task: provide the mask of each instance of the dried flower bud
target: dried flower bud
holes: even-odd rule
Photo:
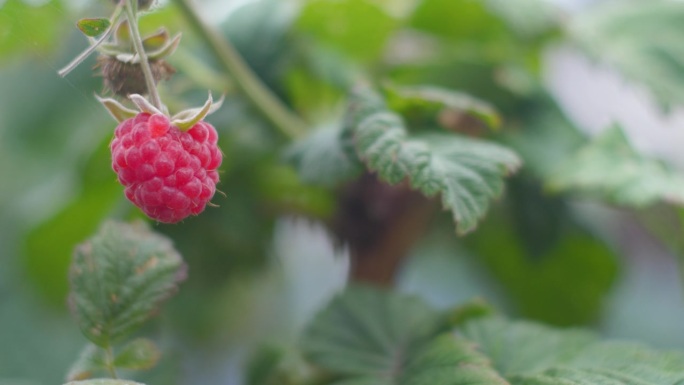
[[[140,63],[130,63],[121,61],[111,56],[102,55],[98,57],[98,62],[97,66],[101,68],[101,73],[104,79],[104,85],[116,95],[125,97],[130,94],[148,94],[144,75]],[[151,68],[154,80],[156,85],[161,80],[167,80],[175,73],[175,69],[163,60],[151,60],[149,63]]]

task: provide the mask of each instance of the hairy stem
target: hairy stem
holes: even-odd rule
[[[226,71],[234,77],[237,86],[252,102],[270,122],[289,138],[294,139],[302,135],[305,131],[305,123],[285,106],[258,78],[245,62],[230,42],[202,21],[189,0],[173,0],[196,31],[205,41]]]
[[[128,23],[132,41],[137,55],[140,61],[141,68],[143,72],[149,96],[151,100],[150,101],[155,107],[161,111],[164,110],[157,90],[155,81],[144,48],[142,38],[139,31],[136,13],[137,9],[137,4],[136,0],[126,0],[125,6],[126,10],[126,14],[129,21]]]

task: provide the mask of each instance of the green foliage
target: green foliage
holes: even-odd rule
[[[5,3],[0,5],[0,58],[10,58],[12,54],[33,50],[47,50],[54,47],[53,42],[54,37],[60,35],[64,28],[59,23],[60,13],[64,11],[60,1],[54,0],[44,2],[39,6],[33,6],[22,0],[9,0]]]
[[[402,366],[405,359],[440,331],[441,326],[438,314],[417,298],[392,296],[381,290],[360,286],[350,288],[343,294],[333,299],[326,309],[319,313],[305,332],[301,344],[306,356],[315,363],[330,370],[352,376],[382,375]]]
[[[105,352],[97,346],[89,343],[82,350],[77,360],[73,363],[68,372],[66,378],[69,381],[76,381],[88,379],[93,377],[95,373],[104,372],[107,368],[108,364]]]
[[[512,322],[499,318],[490,318],[474,321],[465,325],[462,330],[463,336],[477,344],[479,350],[491,359],[494,367],[513,384],[565,384],[569,383],[590,384],[603,383],[626,384],[644,383],[657,384],[675,384],[684,377],[684,354],[677,352],[660,352],[637,344],[624,342],[601,341],[596,335],[582,330],[559,330],[528,322]]]
[[[563,326],[587,323],[596,319],[602,307],[603,302],[617,275],[616,259],[611,250],[602,242],[575,225],[568,223],[567,217],[554,242],[548,244],[539,255],[533,255],[517,232],[513,222],[499,215],[494,215],[483,224],[481,229],[467,240],[468,247],[487,268],[512,299],[518,310],[523,316]]]
[[[335,48],[352,57],[365,60],[374,59],[380,55],[387,39],[398,24],[396,20],[372,1],[366,0],[345,0],[337,1],[313,0],[308,2],[302,11],[297,23],[297,28],[317,41]]]
[[[682,176],[663,163],[640,154],[617,127],[590,142],[572,125],[546,91],[541,71],[545,49],[552,44],[574,43],[590,56],[650,90],[664,107],[683,103],[682,5],[671,1],[614,1],[574,14],[561,14],[551,1],[542,0],[256,0],[219,19],[225,4],[196,4],[234,45],[260,80],[307,122],[292,145],[238,87],[246,79],[219,69],[208,40],[194,33],[181,7],[161,4],[140,16],[145,36],[163,25],[170,31],[183,33],[183,58],[169,58],[179,73],[160,88],[171,109],[206,95],[203,87],[226,93],[227,103],[210,118],[219,131],[224,160],[214,208],[174,226],[156,224],[192,265],[193,279],[164,322],[163,345],[184,348],[172,353],[171,370],[136,378],[148,384],[216,381],[243,374],[249,385],[397,384],[674,385],[682,383],[682,353],[663,353],[632,344],[599,341],[597,336],[582,330],[557,330],[531,323],[493,318],[494,310],[483,300],[438,312],[417,298],[353,285],[319,314],[304,332],[301,352],[286,345],[300,325],[291,325],[319,292],[318,272],[290,261],[287,245],[300,239],[274,239],[274,229],[287,226],[281,217],[295,215],[327,224],[345,250],[344,237],[335,230],[343,213],[348,226],[377,241],[397,260],[410,253],[415,258],[401,268],[412,269],[431,258],[473,258],[448,269],[427,278],[450,282],[429,287],[439,304],[480,290],[515,313],[557,325],[593,324],[619,304],[603,305],[623,269],[599,231],[583,227],[577,217],[583,214],[565,193],[579,191],[601,202],[639,210],[656,202],[673,216],[672,204],[684,204]],[[110,167],[108,144],[113,126],[91,96],[102,88],[87,63],[64,80],[53,73],[66,59],[47,52],[55,47],[65,55],[86,43],[73,27],[72,2],[60,0],[0,0],[0,54],[2,65],[0,100],[0,256],[0,330],[0,376],[0,384],[41,385],[54,382],[80,347],[56,308],[40,309],[42,299],[63,306],[69,252],[107,218],[129,217],[135,208],[127,203]],[[153,368],[161,356],[152,340],[127,338],[175,291],[185,266],[168,239],[145,228],[114,223],[78,248],[73,260],[71,303],[82,332],[91,340],[69,372],[69,381]],[[404,234],[382,220],[405,208],[385,197],[409,186],[450,210],[460,234],[480,228],[466,239],[452,236],[446,215],[427,231],[445,229],[437,247],[417,252],[395,240],[418,239],[420,234]],[[273,338],[287,347],[260,351],[244,374],[230,360]],[[678,240],[682,224],[649,210],[667,238]],[[352,94],[344,115],[345,94],[361,79],[386,86],[382,97],[364,89]],[[354,190],[361,174],[382,181],[381,193]],[[80,22],[87,36],[96,36],[108,25],[104,18]],[[70,385],[138,385],[128,381],[98,379]],[[160,32],[143,43],[158,49],[165,43]],[[302,236],[315,253],[326,254],[329,248]],[[87,6],[110,11],[115,2],[106,0]],[[311,278],[312,282],[290,282],[290,275]],[[490,207],[507,185],[503,203]],[[192,376],[178,375],[178,367],[189,368]],[[468,294],[447,292],[466,276],[457,286]],[[521,176],[505,179],[522,165]],[[658,300],[678,300],[668,292]]]
[[[591,57],[616,69],[629,79],[647,87],[662,106],[668,107],[684,103],[684,48],[677,43],[684,30],[684,4],[665,0],[655,0],[647,2],[635,1],[612,2],[584,13],[570,22],[569,35]]]
[[[55,303],[63,304],[64,299],[68,292],[67,272],[74,245],[90,235],[98,228],[102,218],[112,211],[122,199],[119,186],[109,168],[110,160],[108,139],[102,141],[90,158],[82,173],[83,189],[75,198],[51,217],[29,232],[25,244],[26,267],[32,279],[39,282],[38,286],[44,296]],[[63,273],[58,277],[54,276],[57,271]],[[73,220],[79,218],[78,222]]]
[[[380,178],[393,185],[409,179],[411,187],[429,197],[440,194],[444,207],[452,211],[458,232],[462,234],[472,231],[488,209],[490,200],[499,196],[504,189],[503,176],[515,172],[520,165],[520,161],[516,154],[506,148],[494,143],[453,134],[432,133],[419,135],[410,135],[401,118],[388,110],[384,102],[378,95],[368,91],[354,93],[350,102],[345,130],[349,132],[358,156],[370,171],[377,172]]]
[[[142,338],[138,338],[124,345],[116,354],[113,361],[113,367],[129,370],[146,370],[155,366],[159,360],[161,354],[155,343],[148,339]]]
[[[589,384],[603,383],[630,384],[640,383],[675,384],[684,377],[684,354],[677,352],[659,352],[637,344],[622,342],[604,342],[592,333],[578,329],[559,330],[529,322],[512,322],[499,317],[478,317],[457,328],[454,334],[442,334],[439,328],[425,328],[424,325],[434,325],[439,313],[417,304],[413,298],[375,289],[355,287],[335,298],[314,320],[304,335],[303,348],[312,362],[328,370],[338,384],[430,384],[437,385],[482,383],[491,384],[539,384],[550,385],[574,383]],[[423,314],[416,324],[417,314]]]
[[[383,291],[367,287],[352,287],[332,301],[313,321],[304,334],[302,348],[312,362],[342,377],[338,384],[459,384],[465,384],[475,381],[504,383],[489,366],[487,359],[475,351],[474,346],[460,338],[450,335],[442,335],[444,324],[440,315],[416,298],[393,295]],[[461,372],[454,376],[455,368],[461,368]]]
[[[334,187],[348,181],[362,173],[363,166],[356,157],[346,151],[344,141],[342,127],[338,126],[327,126],[319,129],[297,142],[288,150],[287,158],[295,167],[301,179],[306,183]]]
[[[585,191],[599,195],[605,199],[620,205],[642,207],[661,201],[679,205],[684,204],[684,177],[661,162],[644,156],[633,149],[619,126],[613,126],[601,134],[590,143],[582,148],[572,157],[563,162],[555,171],[554,175],[549,181],[549,186],[553,191],[576,190]]]
[[[94,237],[76,248],[71,269],[71,292],[69,298],[70,305],[84,335],[98,346],[107,347],[127,336],[158,311],[159,305],[176,291],[178,283],[185,278],[185,266],[180,255],[173,248],[170,240],[149,230],[146,226],[140,223],[133,225],[111,222],[107,222]]]

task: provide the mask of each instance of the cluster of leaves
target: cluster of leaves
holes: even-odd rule
[[[236,82],[189,29],[183,31],[187,43],[171,61],[182,76],[161,91],[170,105],[195,98],[191,83],[227,93],[226,108],[214,115],[225,157],[219,189],[227,193],[216,208],[175,227],[159,225],[158,230],[173,239],[194,270],[179,307],[191,302],[198,309],[192,314],[171,307],[177,333],[210,339],[226,327],[231,302],[217,299],[233,279],[261,269],[269,258],[275,221],[283,214],[295,214],[330,222],[337,215],[344,189],[369,174],[393,188],[414,190],[449,210],[459,234],[475,232],[457,246],[466,248],[502,287],[522,315],[564,326],[594,321],[618,271],[612,251],[578,222],[568,202],[578,196],[625,207],[641,209],[660,203],[682,206],[684,179],[671,166],[637,152],[617,125],[593,139],[586,139],[562,113],[542,83],[541,64],[544,48],[559,42],[572,45],[650,91],[664,108],[681,104],[684,59],[678,39],[684,25],[684,5],[673,1],[614,1],[576,15],[565,15],[545,0],[309,0],[305,1],[259,0],[236,10],[221,26],[221,34],[233,43],[259,78],[313,127],[290,144],[235,87]],[[640,346],[599,342],[595,336],[581,331],[563,331],[491,317],[464,320],[465,310],[443,314],[415,299],[353,287],[321,313],[305,332],[301,349],[312,366],[278,353],[254,364],[252,385],[300,383],[389,384],[461,384],[475,381],[549,385],[574,383],[675,384],[682,380],[680,353],[658,353]],[[160,354],[149,339],[128,339],[178,284],[183,263],[164,237],[138,227],[110,223],[92,240],[77,250],[72,271],[71,305],[82,331],[91,341],[68,375],[73,380],[154,366]],[[54,273],[66,270],[73,245],[88,236],[104,218],[137,216],[124,201],[108,167],[106,130],[84,129],[90,135],[79,148],[63,146],[64,128],[81,118],[53,108],[57,88],[44,87],[32,104],[43,112],[13,119],[0,116],[6,126],[31,128],[9,132],[0,143],[0,171],[4,172],[10,155],[32,143],[44,143],[22,159],[24,173],[42,178],[46,170],[77,169],[53,195],[54,207],[20,223],[26,229],[23,268],[43,296],[60,305],[67,291],[67,279]],[[65,7],[56,0],[34,7],[21,0],[8,0],[0,5],[0,57],[26,50],[26,41],[38,50],[53,46],[58,26],[49,22]],[[144,16],[143,30],[166,24],[170,30],[187,28],[179,8],[171,5]],[[17,183],[0,192],[0,220],[20,220],[20,210],[6,211],[29,183]],[[88,36],[98,36],[109,22],[96,20],[80,23]],[[63,111],[82,111],[83,99],[64,98]],[[128,381],[90,380],[91,385],[125,385]],[[27,40],[9,40],[23,32],[24,25],[45,25],[27,30]],[[8,75],[7,83],[24,93],[23,83]],[[59,158],[79,158],[63,167],[51,164]],[[16,99],[2,91],[11,113]],[[493,204],[507,187],[504,204]],[[26,78],[31,78],[30,68],[17,70]],[[99,89],[90,79],[82,88]],[[17,207],[31,207],[31,201],[20,201]],[[89,125],[106,127],[95,118]]]
[[[415,297],[360,286],[349,288],[330,302],[314,319],[304,332],[300,346],[302,355],[318,369],[309,371],[311,383],[330,383],[350,385],[375,384],[528,384],[553,385],[573,383],[584,384],[608,383],[617,384],[649,383],[654,384],[674,384],[684,379],[684,353],[671,351],[660,352],[638,344],[615,341],[602,341],[595,334],[579,329],[556,329],[531,322],[511,321],[494,314],[481,304],[473,303],[445,312],[437,311]],[[287,378],[286,367],[274,361],[258,369],[267,372],[249,385],[283,384]]]

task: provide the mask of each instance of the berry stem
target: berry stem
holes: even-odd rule
[[[120,3],[115,9],[110,19],[110,25],[106,31],[95,42],[82,52],[67,65],[58,71],[58,76],[64,77],[89,57],[101,43],[108,39],[111,34],[115,29],[118,24],[119,19],[122,13],[122,7]]]
[[[125,0],[126,13],[129,23],[128,23],[132,41],[142,69],[151,103],[158,109],[162,111],[164,110],[156,86],[152,72],[144,49],[142,37],[141,37],[138,26],[138,20],[136,15],[137,11],[137,0]]]
[[[252,102],[271,123],[280,130],[283,134],[291,139],[295,139],[302,136],[306,131],[306,124],[295,114],[286,107],[261,81],[251,69],[230,42],[205,23],[201,19],[189,0],[173,0],[180,9],[182,14],[196,31],[205,41],[226,71],[234,77],[237,86]]]

